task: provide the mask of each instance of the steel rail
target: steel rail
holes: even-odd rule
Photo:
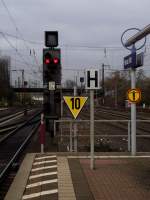
[[[18,129],[19,130],[28,124],[30,124],[30,121],[40,114],[42,112],[40,111],[37,113],[24,123],[12,131],[10,133],[5,135],[4,137],[0,139],[0,144],[6,140],[8,138],[16,133],[17,133]]]
[[[8,163],[1,173],[0,176],[0,183],[2,181],[7,172],[14,162],[18,157],[22,151],[29,140],[36,131],[38,128],[40,124],[39,122],[36,126],[31,132],[25,139],[21,145],[12,158]]]
[[[7,123],[7,121],[15,119],[15,117],[18,117],[23,115],[24,113],[24,111],[19,111],[19,112],[12,114],[9,115],[4,117],[0,118],[0,125],[3,124]],[[28,112],[30,112],[34,109],[28,109]]]
[[[12,114],[8,116],[2,117],[0,120],[0,124],[10,119],[12,119],[12,118],[17,116],[23,114],[23,111],[19,111],[21,112],[18,112],[14,114]]]
[[[1,135],[4,131],[5,133],[5,128],[7,130],[8,128],[8,130],[12,128],[12,127],[15,128],[19,125],[23,124],[24,122],[24,120],[22,120],[22,121],[10,124],[2,126],[0,126],[0,133]]]

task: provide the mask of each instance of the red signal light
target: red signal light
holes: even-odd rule
[[[59,61],[58,58],[54,58],[53,60],[54,64],[58,64]]]
[[[50,64],[50,59],[48,58],[45,59],[45,64]]]
[[[50,53],[48,51],[44,56],[44,63],[46,64],[50,64],[52,60],[51,59],[52,57]]]

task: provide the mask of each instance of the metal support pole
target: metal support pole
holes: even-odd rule
[[[63,116],[63,106],[64,102],[62,94],[62,88],[61,91],[61,120]]]
[[[102,88],[103,94],[102,93],[103,96],[102,103],[104,106],[105,100],[105,92],[104,79],[104,66],[105,66],[103,62],[102,67]]]
[[[95,165],[94,167],[94,90],[90,90],[90,142],[91,156],[91,160],[90,165],[91,169],[94,169]]]
[[[63,105],[64,101],[61,97],[61,119],[63,116]]]
[[[131,155],[134,156],[136,155],[136,105],[135,103],[131,103]],[[135,84],[136,86],[135,82],[136,84],[135,75],[135,69],[132,68],[131,71],[131,89],[133,89],[136,87]]]
[[[22,71],[22,88],[24,88],[24,68]],[[22,105],[23,103],[25,107],[25,93],[23,91],[22,96]]]
[[[44,153],[44,144],[41,144],[41,153]]]
[[[62,94],[62,88],[61,91],[61,120],[63,117],[63,106],[64,102]],[[61,134],[60,140],[61,144],[63,140],[62,139],[62,134],[63,132],[62,127],[62,123],[60,123],[60,136]]]
[[[20,88],[20,77],[18,77],[18,88]]]
[[[77,125],[78,124],[74,123],[74,152],[77,152]],[[74,86],[74,96],[78,95],[77,94],[77,86]]]
[[[131,124],[129,120],[128,122],[128,152],[132,151],[131,150]]]
[[[22,71],[22,88],[24,88],[24,68]]]
[[[61,144],[63,141],[63,137],[61,136],[63,136],[62,123],[60,123],[60,140]]]
[[[136,105],[135,103],[131,103],[131,155],[134,156],[136,155]],[[136,68],[131,68],[131,89],[137,88],[136,87]],[[133,43],[132,52],[132,53],[136,52],[135,46]]]
[[[115,106],[117,109],[118,103],[118,91],[117,84],[117,80],[115,80],[115,98],[114,96],[115,100]]]
[[[70,152],[72,152],[72,122],[70,122]]]
[[[56,136],[56,122],[54,120],[54,136]]]
[[[42,112],[41,116],[41,120],[40,131],[40,137],[41,149],[41,153],[44,153],[44,149],[45,137],[45,130],[44,119],[44,115]]]
[[[61,95],[61,120],[63,116],[63,104],[62,93]],[[63,134],[62,126],[62,122],[60,125],[60,136],[61,134],[60,142],[64,141],[62,139],[62,132]]]

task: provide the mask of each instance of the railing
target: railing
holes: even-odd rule
[[[75,149],[77,149],[77,147],[72,147],[76,144],[77,146],[77,142],[73,144],[73,140],[78,140],[78,137],[83,137],[90,138],[90,134],[86,134],[86,135],[79,134],[75,137],[73,134],[73,128],[75,123],[77,124],[86,123],[86,125],[90,125],[90,120],[81,120],[65,119],[61,119],[59,120],[55,120],[54,123],[54,135],[57,136],[58,136],[57,134],[56,127],[59,122],[60,126],[60,130],[59,134],[60,140],[61,142],[63,138],[68,138],[69,136],[69,146],[68,151],[72,152]],[[114,122],[115,123],[118,123],[118,125],[115,125],[116,127],[123,123],[127,123],[127,126],[123,128],[125,132],[127,129],[127,134],[95,134],[95,138],[115,138],[127,137],[128,144],[128,148],[127,148],[130,153],[131,149],[131,120],[94,120],[95,122],[95,127],[97,123],[111,123],[112,126]],[[69,126],[69,134],[65,135],[63,133],[62,127],[61,125],[63,124],[68,124]],[[150,134],[145,134],[141,133],[143,134],[136,134],[137,138],[150,138]],[[150,120],[136,120],[138,124],[138,122],[150,123]]]

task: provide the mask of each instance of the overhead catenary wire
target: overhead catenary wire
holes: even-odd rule
[[[37,67],[37,65],[33,65],[33,64],[26,62],[26,61],[22,53],[21,54],[19,50],[18,52],[18,49],[9,41],[10,40],[6,38],[8,37],[4,36],[6,35],[2,33],[4,32],[0,32],[1,36],[2,35],[5,40],[13,50],[16,50],[14,51],[18,54],[19,58],[20,56],[23,60],[22,64],[23,63],[27,66],[31,66],[32,65],[32,67]],[[12,57],[12,59],[13,59],[13,58]],[[20,62],[21,62],[21,61],[20,60]]]
[[[103,51],[105,50],[103,49],[116,50],[128,51],[126,50],[120,45],[116,46],[118,45],[114,45],[108,46],[107,45],[103,46],[99,45],[101,46],[91,45],[93,46],[89,45],[85,45],[77,44],[78,45],[72,44],[67,45],[65,44],[61,44],[60,46],[61,48],[65,47],[63,48],[74,49],[85,49],[83,48],[88,49],[100,49]],[[45,42],[39,41],[35,41],[24,39],[23,39],[20,37],[18,37],[10,33],[4,32],[5,31],[0,31],[0,33],[2,33],[10,37],[12,37],[18,40],[22,40],[28,43],[40,45],[42,45],[43,47],[44,43]],[[147,47],[146,48],[150,49],[148,48],[150,48],[150,44],[149,44],[145,46]]]
[[[69,44],[65,45],[67,44],[63,44],[59,46],[62,47],[67,48],[72,49],[70,48],[75,49],[79,49],[83,48],[92,49],[101,49],[103,50],[108,48],[109,49],[117,49],[121,50],[120,49],[124,50],[122,46],[96,46],[84,45],[78,44],[80,45],[71,44],[67,45]],[[1,31],[0,32],[1,33],[2,33],[10,37],[14,38],[18,40],[23,40],[29,43],[40,45],[44,45],[44,42],[40,41],[42,42],[37,41],[27,40],[28,39],[23,39],[20,37],[18,37],[10,33],[5,32]]]
[[[20,36],[20,38],[24,43],[25,48],[28,50],[32,49],[27,45],[26,41],[23,36],[18,27],[14,19],[7,6],[4,0],[1,0],[2,4],[6,10],[8,14],[9,18],[10,19],[12,23],[15,28],[16,32],[18,32]],[[36,61],[34,56],[33,55],[33,60],[35,60],[35,63],[38,64],[37,61],[37,59]],[[16,39],[19,39],[17,38],[19,37],[15,36]],[[9,34],[7,35],[11,35],[11,36],[13,35]]]
[[[18,56],[22,58],[23,62],[27,67],[32,66],[33,68],[32,64],[31,64],[27,62],[26,61],[22,55],[17,49],[7,38],[4,34],[1,34],[6,41],[12,49],[16,50],[15,51],[18,55]],[[32,73],[33,71],[34,76],[35,74],[35,72],[31,67],[30,70]],[[39,76],[38,75],[38,74],[36,74],[36,76],[41,77]],[[15,66],[15,70],[18,70],[16,68]],[[27,74],[31,75],[31,73],[29,73]],[[22,67],[23,69],[25,68],[23,67]]]
[[[2,34],[3,37],[9,45],[10,47],[14,49],[17,53],[24,61],[24,62],[28,67],[29,64],[25,61],[23,56],[22,55],[12,43],[8,40],[4,34]]]

